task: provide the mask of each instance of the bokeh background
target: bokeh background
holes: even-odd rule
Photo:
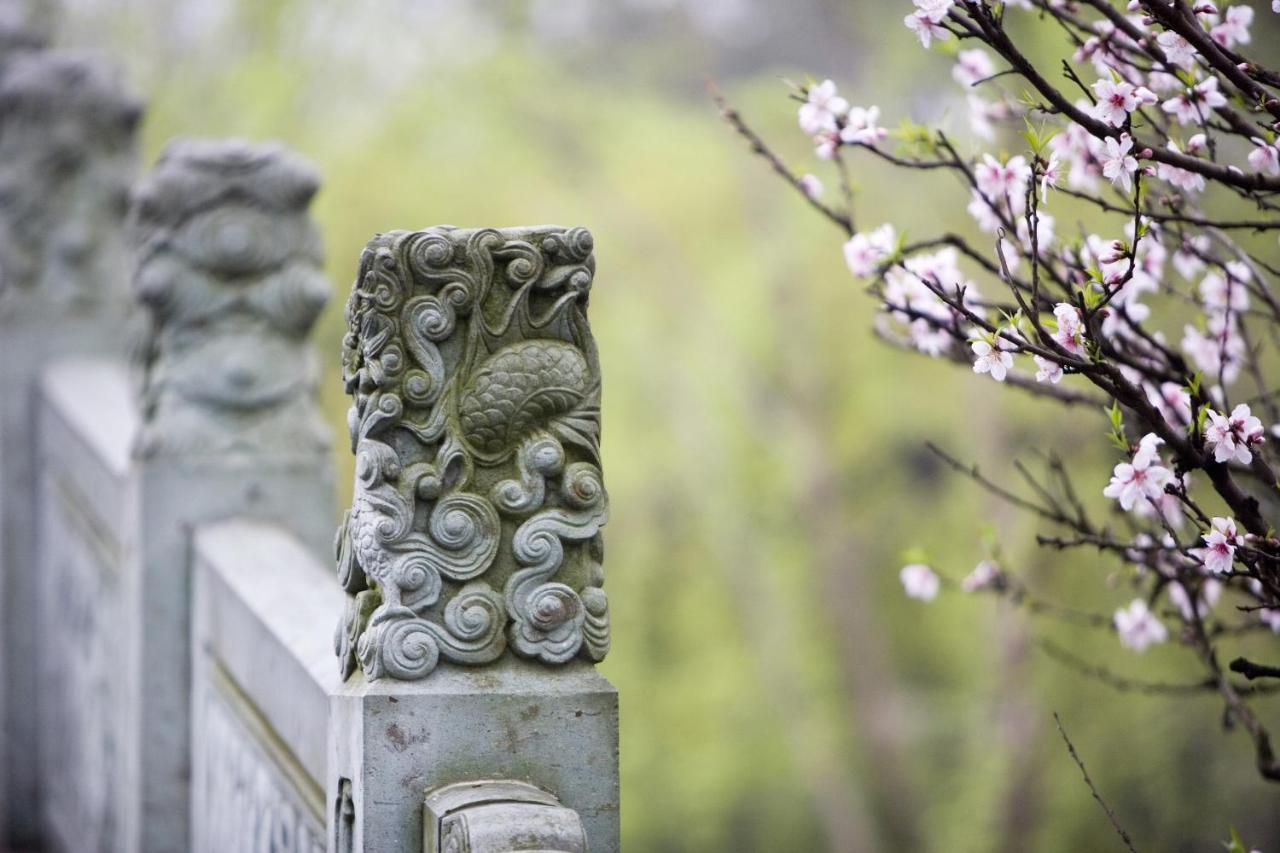
[[[60,42],[112,52],[150,104],[145,125],[146,164],[173,135],[280,139],[312,158],[326,179],[315,206],[337,292],[315,339],[326,362],[325,403],[338,436],[346,423],[337,366],[344,298],[365,241],[378,230],[451,225],[584,224],[596,234],[598,270],[591,311],[605,372],[605,471],[613,506],[606,565],[616,645],[602,669],[622,692],[623,842],[629,851],[1078,851],[1118,849],[1118,841],[1068,758],[1051,718],[1058,711],[1102,790],[1143,850],[1215,850],[1234,825],[1253,844],[1280,850],[1279,790],[1255,777],[1245,736],[1224,731],[1214,697],[1173,698],[1118,692],[1056,663],[1035,645],[1044,637],[1130,677],[1182,678],[1192,652],[1170,644],[1138,657],[1106,634],[1035,620],[989,598],[945,594],[930,606],[904,598],[896,573],[904,562],[923,558],[954,579],[991,554],[1043,596],[1107,614],[1131,598],[1122,567],[1109,559],[1041,553],[1031,545],[1036,525],[942,468],[923,446],[930,439],[1006,481],[1014,458],[1057,449],[1100,511],[1111,457],[1096,414],[1036,405],[987,379],[888,348],[872,337],[873,305],[842,265],[841,235],[770,174],[720,120],[705,91],[712,78],[794,167],[833,181],[798,130],[783,78],[833,77],[855,104],[880,104],[885,124],[943,116],[964,137],[964,103],[944,55],[922,51],[901,24],[905,2],[729,0],[66,0]],[[970,232],[959,185],[862,161],[854,160],[860,226],[890,221],[917,237],[945,227]],[[334,442],[342,483],[351,476],[344,440]]]

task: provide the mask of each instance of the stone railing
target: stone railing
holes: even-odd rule
[[[0,41],[0,315],[0,569],[4,734],[0,802],[8,806],[1,843],[75,851],[614,851],[618,849],[617,693],[593,668],[610,647],[599,532],[608,514],[599,461],[600,374],[585,310],[594,275],[592,236],[582,228],[438,229],[380,234],[362,252],[348,304],[343,359],[357,481],[337,534],[328,431],[315,403],[319,377],[306,337],[329,296],[319,235],[306,210],[320,183],[312,167],[280,145],[188,140],[172,143],[141,181],[131,173],[139,107],[99,65],[44,49],[33,36]],[[72,168],[45,173],[23,161],[56,135]]]

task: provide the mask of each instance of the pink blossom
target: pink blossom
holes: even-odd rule
[[[813,136],[816,156],[823,160],[829,161],[833,159],[840,143],[838,133],[834,131],[824,131]]]
[[[1132,189],[1132,174],[1138,170],[1138,161],[1129,153],[1134,146],[1131,137],[1126,133],[1121,135],[1119,142],[1111,136],[1105,139],[1106,152],[1102,159],[1102,173],[1115,185],[1121,186],[1126,193]]]
[[[1192,411],[1189,390],[1173,382],[1164,382],[1157,388],[1150,385],[1146,385],[1146,391],[1149,402],[1158,409],[1168,423],[1176,427],[1186,427],[1191,421]]]
[[[1274,175],[1280,174],[1280,150],[1274,145],[1254,136],[1251,140],[1255,146],[1248,154],[1248,162],[1251,168],[1258,172],[1263,172]]]
[[[1112,479],[1103,492],[1104,496],[1116,499],[1124,511],[1130,511],[1139,500],[1157,499],[1164,494],[1165,486],[1174,480],[1172,473],[1162,465],[1156,449],[1164,441],[1150,433],[1142,438],[1131,462],[1118,464],[1114,467]]]
[[[971,200],[966,209],[978,225],[981,230],[988,233],[993,233],[1001,227],[1001,219],[993,208],[978,190],[972,190],[971,195]]]
[[[1134,599],[1128,607],[1118,609],[1114,616],[1114,623],[1122,645],[1135,651],[1142,652],[1151,645],[1162,643],[1167,639],[1167,629],[1151,611],[1142,599]]]
[[[1169,601],[1177,607],[1185,621],[1190,622],[1197,618],[1205,618],[1219,599],[1222,591],[1222,583],[1212,578],[1207,578],[1202,582],[1200,592],[1195,598],[1194,605],[1188,589],[1179,580],[1168,585]]]
[[[816,199],[821,196],[824,188],[821,180],[811,173],[807,173],[799,178],[797,182],[799,187],[806,196],[812,199]]]
[[[1038,369],[1035,377],[1037,382],[1048,382],[1052,384],[1058,384],[1061,380],[1063,376],[1063,369],[1057,362],[1046,359],[1038,355],[1033,355],[1033,359]]]
[[[961,86],[970,87],[980,81],[990,77],[996,72],[990,56],[981,47],[968,50],[963,50],[959,52],[956,64],[952,68],[952,76]]]
[[[1233,383],[1238,378],[1246,351],[1243,339],[1239,333],[1236,317],[1228,312],[1214,312],[1207,317],[1205,333],[1190,325],[1184,326],[1184,335],[1181,345],[1201,373],[1212,378],[1221,377],[1221,381],[1227,384]]]
[[[1057,323],[1057,328],[1052,334],[1052,339],[1061,347],[1074,356],[1084,356],[1084,326],[1080,313],[1076,307],[1068,303],[1058,303],[1053,310]]]
[[[906,27],[916,33],[923,46],[928,49],[933,39],[946,40],[951,37],[951,33],[939,24],[953,4],[953,0],[913,0],[917,10],[904,18],[904,23]]]
[[[1031,170],[1023,156],[1015,156],[1002,163],[990,154],[984,154],[982,161],[974,165],[974,177],[978,189],[989,198],[993,200],[1010,199],[1021,199],[1031,178]]]
[[[1249,31],[1254,15],[1253,8],[1246,6],[1234,6],[1226,9],[1223,20],[1211,28],[1210,35],[1217,43],[1227,48],[1231,48],[1238,44],[1248,44],[1251,38]]]
[[[874,273],[879,263],[891,256],[894,250],[896,238],[893,227],[887,223],[869,233],[858,233],[845,243],[843,249],[845,260],[851,272],[858,277],[867,277]]]
[[[846,143],[873,146],[887,136],[887,130],[876,125],[880,111],[877,105],[865,108],[855,107],[850,109],[847,114],[845,126],[840,130],[840,140]]]
[[[1218,90],[1218,79],[1212,76],[1162,103],[1162,110],[1174,116],[1181,125],[1199,123],[1206,118],[1213,109],[1226,104],[1226,99]]]
[[[1204,190],[1206,183],[1204,176],[1198,173],[1160,162],[1157,166],[1157,177],[1178,188],[1188,192],[1199,192]],[[1176,143],[1171,140],[1167,144],[1168,149],[1176,153],[1180,153]]]
[[[1040,179],[1040,190],[1042,203],[1047,200],[1047,188],[1058,186],[1061,176],[1061,167],[1057,151],[1051,151],[1048,159],[1042,168]]]
[[[1205,428],[1205,437],[1206,449],[1213,449],[1215,461],[1222,463],[1234,460],[1248,466],[1252,460],[1251,446],[1263,443],[1265,439],[1264,432],[1260,419],[1252,415],[1248,404],[1241,403],[1234,408],[1229,416],[1225,416],[1211,409],[1207,413],[1209,422]]]
[[[1207,309],[1215,312],[1228,311],[1240,312],[1249,309],[1249,295],[1245,284],[1246,278],[1240,275],[1238,268],[1234,272],[1230,270],[1224,275],[1216,271],[1211,271],[1205,275],[1199,286],[1201,300]]]
[[[1235,521],[1228,517],[1214,517],[1211,522],[1211,531],[1201,536],[1205,548],[1190,549],[1190,553],[1202,561],[1206,571],[1212,574],[1225,574],[1231,570],[1236,547],[1240,544]]]
[[[1118,82],[1105,78],[1096,81],[1092,87],[1097,96],[1097,104],[1093,113],[1095,117],[1116,127],[1123,126],[1131,113],[1141,106],[1154,104],[1158,100],[1153,92],[1142,86],[1136,87],[1124,81]]]
[[[1167,31],[1159,34],[1157,38],[1157,43],[1164,52],[1168,61],[1184,68],[1190,69],[1195,66],[1196,50],[1182,36],[1175,32]]]
[[[910,322],[907,332],[918,351],[931,357],[937,357],[950,348],[952,341],[951,334],[944,328],[938,328],[922,317]]]
[[[829,79],[809,87],[807,94],[807,102],[799,107],[798,118],[802,131],[811,136],[826,132],[834,132],[837,128],[837,117],[844,114],[848,108],[848,102],[838,95],[835,83]]]
[[[940,585],[940,580],[928,565],[921,564],[909,564],[901,569],[899,576],[908,597],[924,601],[932,601],[937,595]]]
[[[1002,574],[998,565],[991,560],[983,560],[962,580],[960,586],[963,591],[971,593],[997,585],[1002,580]]]
[[[1266,625],[1275,633],[1280,634],[1280,609],[1272,608],[1264,608],[1257,611],[1261,622]],[[1273,0],[1273,7],[1275,11],[1280,12],[1280,4],[1280,0]]]
[[[1173,259],[1174,265],[1183,278],[1190,279],[1204,268],[1204,262],[1200,256],[1208,252],[1211,245],[1208,235],[1198,234],[1185,238],[1183,243],[1174,254]]]
[[[1002,348],[998,349],[984,339],[971,343],[971,348],[976,357],[973,364],[973,371],[980,374],[989,373],[993,379],[999,382],[1003,382],[1009,369],[1013,367],[1013,359],[1012,354]]]

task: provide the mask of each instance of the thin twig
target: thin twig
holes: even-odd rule
[[[1086,784],[1089,788],[1093,797],[1103,809],[1112,825],[1126,846],[1130,853],[1138,853],[1130,836],[1120,823],[1114,812],[1102,797],[1092,780],[1083,762],[1066,732],[1058,713],[1054,711],[1053,716],[1059,732],[1067,747],[1069,754],[1080,770]]]

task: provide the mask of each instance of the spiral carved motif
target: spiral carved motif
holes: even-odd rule
[[[559,664],[578,656],[599,661],[609,646],[607,605],[599,569],[599,529],[607,516],[607,500],[599,467],[599,368],[584,309],[594,270],[591,234],[582,228],[464,229],[443,228],[379,235],[365,250],[348,305],[342,375],[353,402],[349,423],[357,463],[354,500],[337,538],[338,573],[345,590],[364,604],[350,609],[337,637],[344,677],[359,667],[367,678],[424,678],[441,660],[474,666],[498,659],[509,646],[519,655]]]

